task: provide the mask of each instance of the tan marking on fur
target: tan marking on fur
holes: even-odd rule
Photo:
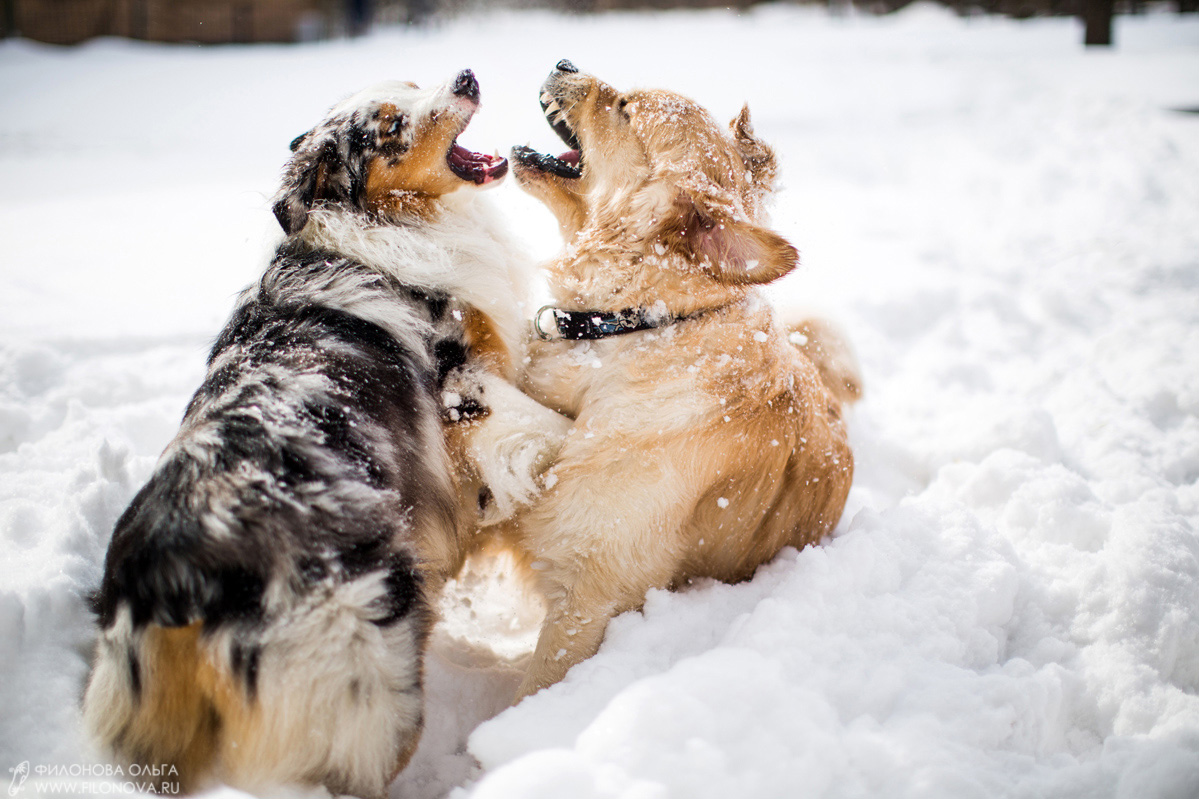
[[[391,774],[388,784],[394,781],[408,764],[418,748],[421,736],[419,732],[410,738],[401,749],[397,756],[395,767]]]
[[[436,199],[461,187],[464,181],[450,170],[445,159],[461,124],[449,113],[440,113],[418,125],[412,146],[400,156],[378,156],[371,161],[367,168],[364,203],[366,210],[379,214],[405,214],[426,220],[432,219],[440,209]]]
[[[219,714],[202,676],[207,662],[200,643],[201,623],[180,628],[148,627],[141,639],[139,662],[141,673],[142,694],[136,703],[121,741],[122,749],[141,765],[170,764],[177,769],[182,791],[193,791],[210,777],[218,752],[223,731]],[[174,781],[175,776],[163,777],[163,782]]]
[[[443,424],[455,492],[460,500],[447,516],[443,513],[431,514],[420,522],[421,535],[409,539],[419,555],[417,566],[423,578],[424,593],[429,607],[435,607],[442,587],[447,580],[459,571],[465,559],[475,525],[475,517],[472,508],[471,491],[477,496],[477,481],[465,444],[470,434],[468,424],[455,426]]]
[[[762,204],[778,172],[772,150],[754,137],[746,109],[725,130],[695,103],[672,93],[654,90],[620,94],[590,76],[557,72],[547,85],[583,145],[584,176],[571,183],[572,196],[546,189],[547,180],[534,176],[520,181],[545,202],[581,203],[584,219],[568,240],[571,246],[549,266],[551,289],[559,303],[567,308],[609,310],[660,303],[687,320],[666,328],[591,342],[533,343],[524,386],[532,396],[577,420],[553,469],[556,483],[516,525],[515,535],[538,560],[548,601],[547,616],[520,697],[560,680],[571,666],[597,651],[610,617],[640,606],[649,587],[674,587],[701,576],[730,581],[744,580],[785,546],[803,547],[823,539],[841,515],[852,482],[853,460],[838,399],[825,386],[817,365],[789,342],[769,307],[753,296],[750,284],[771,281],[796,266],[795,248],[762,225]],[[575,210],[555,208],[560,221]]]
[[[314,200],[328,199],[328,193],[326,190],[326,186],[328,171],[327,165],[323,162],[318,163],[316,177],[313,184],[313,196]]]
[[[386,181],[395,175],[383,175],[374,183],[374,193],[369,187],[365,204],[368,210],[377,215],[391,218],[402,217],[416,219],[427,222],[435,221],[442,209],[437,197],[411,190],[386,187]],[[386,170],[379,165],[386,160],[381,158],[375,160],[370,167],[372,176]]]
[[[221,732],[219,739],[221,758],[226,767],[237,764],[237,751],[250,744],[259,756],[267,752],[269,762],[282,762],[285,757],[284,751],[270,746],[269,742],[275,740],[270,729],[265,729],[256,705],[250,701],[245,684],[208,658],[200,661],[196,676],[197,682],[211,699],[221,721]]]
[[[393,121],[401,113],[400,110],[394,103],[385,102],[379,104],[376,113],[379,120],[384,123],[382,127],[386,128],[386,123]],[[414,85],[408,84],[410,88],[419,88]]]
[[[465,336],[472,355],[481,359],[494,372],[502,375],[511,380],[515,380],[515,375],[512,354],[497,329],[493,320],[485,313],[475,308],[468,308],[464,315]]]

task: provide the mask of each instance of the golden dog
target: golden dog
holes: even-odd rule
[[[571,149],[557,158],[522,147],[513,150],[514,171],[523,188],[543,201],[557,217],[568,248],[547,267],[557,306],[542,310],[534,321],[543,340],[534,342],[523,388],[533,397],[577,421],[547,479],[547,491],[515,531],[544,584],[549,609],[520,697],[560,680],[571,666],[597,651],[610,617],[642,605],[648,588],[677,586],[699,576],[728,581],[744,580],[785,546],[805,547],[829,533],[842,513],[852,479],[853,459],[842,418],[842,403],[858,396],[858,378],[842,344],[819,325],[807,325],[797,347],[755,287],[788,274],[798,263],[795,248],[759,222],[778,168],[772,150],[754,136],[745,108],[725,132],[704,109],[682,96],[661,89],[623,93],[562,61],[542,87],[541,102],[551,125]]]

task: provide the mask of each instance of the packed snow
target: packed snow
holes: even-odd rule
[[[27,794],[70,780],[103,794],[77,711],[95,633],[83,597],[97,585],[111,527],[172,435],[236,291],[254,278],[280,234],[267,206],[290,142],[341,96],[384,77],[436,83],[469,66],[480,76],[485,106],[462,139],[472,149],[557,146],[536,102],[541,79],[563,56],[619,86],[665,86],[690,95],[727,120],[748,100],[757,132],[777,147],[784,183],[773,209],[773,223],[801,249],[804,267],[771,291],[788,313],[814,308],[847,330],[862,362],[867,394],[850,416],[858,474],[837,533],[821,547],[785,551],[744,585],[700,583],[678,593],[651,592],[643,611],[615,619],[601,650],[558,685],[506,710],[536,632],[537,613],[501,570],[481,568],[452,586],[428,665],[428,729],[416,758],[391,791],[407,799],[842,797],[1195,799],[1199,789],[1199,116],[1178,110],[1199,107],[1199,19],[1160,12],[1117,19],[1114,49],[1084,50],[1077,20],[960,19],[920,4],[890,17],[838,16],[791,7],[580,17],[518,12],[458,20],[426,31],[382,30],[364,39],[303,45],[195,48],[105,40],[66,50],[11,40],[0,44],[0,642],[0,765]],[[551,216],[509,182],[490,195],[539,258],[560,246]]]

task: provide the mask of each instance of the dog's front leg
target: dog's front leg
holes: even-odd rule
[[[586,599],[580,596],[563,597],[561,602],[552,600],[529,668],[515,698],[516,702],[562,680],[571,667],[589,658],[599,650],[610,620],[624,610],[637,608],[644,600],[644,590],[637,599],[633,590],[619,602],[592,596]]]
[[[508,519],[520,508],[531,502],[542,491],[541,477],[554,461],[572,424],[571,420],[540,404],[500,377],[482,370],[475,370],[446,381],[443,397],[451,418],[457,403],[468,403],[476,409],[463,434],[467,452],[483,486],[480,502],[480,523],[486,526]]]
[[[530,666],[516,696],[516,702],[563,679],[570,668],[595,654],[600,649],[609,621],[621,613],[641,607],[650,588],[668,586],[670,581],[667,569],[646,569],[644,563],[605,563],[603,555],[582,565],[582,572],[575,575],[572,584],[551,588],[547,594],[547,613]],[[534,570],[541,564],[535,560]]]

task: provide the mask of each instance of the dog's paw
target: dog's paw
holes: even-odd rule
[[[480,522],[485,526],[503,521],[534,500],[545,487],[545,474],[556,460],[572,421],[538,405],[539,412],[512,412],[492,415],[481,423],[472,440],[472,452],[485,487],[486,501],[480,501]]]

